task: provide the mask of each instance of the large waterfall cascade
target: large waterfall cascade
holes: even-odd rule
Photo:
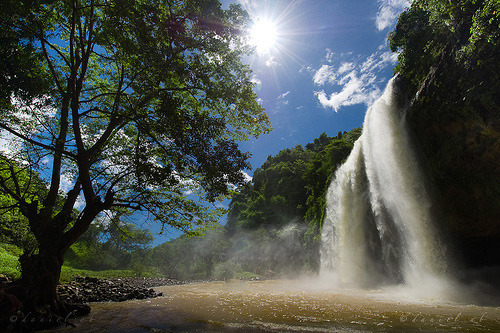
[[[434,227],[430,193],[412,146],[405,122],[405,112],[408,102],[399,90],[397,78],[392,78],[382,97],[369,108],[365,117],[362,135],[356,142],[352,151],[346,162],[338,169],[327,193],[327,209],[322,232],[321,257],[321,271],[323,275],[334,276],[342,286],[359,287],[376,287],[386,285],[402,284],[418,287],[428,283],[438,284],[447,282],[448,274],[446,253],[437,231]]]

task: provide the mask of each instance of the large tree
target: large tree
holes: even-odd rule
[[[26,307],[52,306],[52,311],[64,311],[57,299],[56,290],[65,251],[84,233],[99,213],[117,211],[123,212],[146,211],[156,220],[185,230],[215,222],[218,211],[202,201],[212,202],[228,194],[232,186],[244,183],[243,169],[248,168],[248,154],[240,151],[236,141],[270,131],[267,116],[256,100],[249,68],[242,63],[242,57],[250,51],[243,36],[250,17],[237,5],[223,11],[218,0],[8,0],[3,2],[0,29],[2,36],[1,60],[10,62],[0,74],[1,96],[0,130],[17,144],[4,162],[15,162],[46,177],[49,185],[46,190],[33,191],[31,186],[21,186],[14,171],[1,174],[0,191],[11,197],[27,220],[39,246],[21,257],[22,282],[30,292]]]

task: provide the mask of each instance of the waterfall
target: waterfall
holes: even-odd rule
[[[343,286],[362,287],[376,287],[386,285],[402,284],[420,287],[427,283],[447,280],[447,259],[443,244],[435,227],[431,195],[411,142],[405,121],[405,114],[408,103],[400,90],[397,78],[392,78],[383,94],[369,109],[365,117],[362,136],[356,141],[350,155],[346,161],[337,171],[327,193],[327,209],[322,231],[321,254],[321,273],[333,275]]]

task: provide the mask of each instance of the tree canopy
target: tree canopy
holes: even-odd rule
[[[232,187],[246,182],[242,170],[248,167],[249,154],[240,151],[236,141],[270,131],[269,119],[256,100],[250,70],[240,59],[252,50],[245,41],[245,32],[249,22],[249,15],[235,4],[225,11],[217,0],[160,1],[156,0],[36,0],[32,1],[8,1],[4,3],[0,27],[3,40],[0,56],[6,69],[1,74],[1,99],[0,128],[15,144],[8,158],[38,173],[47,180],[48,188],[35,194],[21,189],[15,173],[0,177],[0,191],[14,200],[20,211],[26,218],[39,246],[38,261],[51,257],[54,265],[44,265],[54,270],[62,263],[62,253],[84,233],[97,215],[104,211],[117,211],[122,214],[139,210],[148,212],[151,218],[190,232],[195,226],[215,223],[222,212],[197,199],[211,202],[229,194]],[[36,266],[35,261],[24,256],[23,277],[29,274],[28,262]],[[74,216],[74,207],[80,208]]]
[[[399,51],[399,63],[395,70],[413,83],[413,89],[417,89],[428,75],[431,68],[437,66],[439,61],[446,60],[456,65],[455,73],[451,81],[462,84],[475,85],[469,81],[472,75],[483,80],[497,79],[498,67],[495,56],[499,50],[500,26],[500,3],[495,0],[463,0],[457,1],[435,0],[414,1],[412,6],[400,15],[396,28],[389,37],[390,44],[392,51]],[[469,94],[477,94],[474,88]]]

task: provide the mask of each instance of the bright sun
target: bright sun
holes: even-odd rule
[[[262,19],[257,19],[252,27],[250,31],[250,43],[255,46],[258,53],[263,54],[267,53],[275,46],[277,37],[277,33],[276,24],[268,20]]]

